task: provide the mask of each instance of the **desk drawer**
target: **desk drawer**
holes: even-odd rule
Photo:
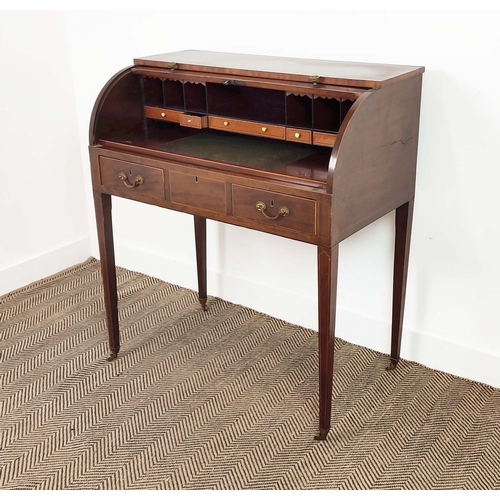
[[[179,122],[181,126],[200,129],[208,127],[208,121],[206,116],[198,116],[187,114],[181,114],[179,118]]]
[[[183,112],[175,110],[170,109],[153,107],[149,106],[144,106],[144,112],[146,117],[161,120],[174,122],[179,123],[183,114]]]
[[[233,216],[253,220],[266,224],[270,224],[310,234],[316,234],[316,201],[264,190],[249,188],[237,185],[233,185],[232,189],[233,209]]]
[[[104,188],[111,188],[123,192],[129,197],[135,193],[154,198],[164,199],[164,173],[162,169],[146,166],[101,156],[99,161],[100,165],[101,183]]]
[[[170,190],[170,198],[171,202],[224,214],[226,213],[226,198],[225,183],[221,181],[217,181],[193,174],[188,174],[177,172],[170,172],[169,176]]]
[[[325,133],[321,132],[316,132],[316,130],[313,134],[313,143],[316,145],[333,147],[334,144],[337,136],[336,134]]]
[[[216,129],[247,134],[280,139],[285,139],[285,127],[263,123],[221,117],[209,116],[209,127]]]
[[[286,133],[286,140],[291,141],[304,143],[311,144],[312,142],[312,133],[310,130],[287,128]]]

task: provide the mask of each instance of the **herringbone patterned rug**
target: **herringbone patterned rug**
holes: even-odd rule
[[[119,286],[122,351],[115,362],[106,362],[107,348],[105,318],[98,260],[92,260],[0,298],[1,397],[0,488],[10,489],[500,489],[500,390],[403,361],[395,372],[385,372],[387,356],[338,340],[336,344],[336,360],[332,428],[327,442],[313,441],[317,423],[317,333],[212,297],[207,312],[200,310],[195,292],[119,268]]]

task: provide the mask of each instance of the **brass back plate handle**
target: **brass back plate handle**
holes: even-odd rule
[[[265,213],[266,208],[267,208],[265,203],[261,201],[258,201],[255,206],[257,210],[261,212],[267,219],[271,220],[275,220],[279,218],[280,216],[285,217],[290,215],[290,210],[286,207],[281,207],[277,215],[273,217]]]
[[[131,188],[137,187],[138,186],[144,184],[144,179],[142,176],[138,175],[136,176],[135,181],[133,184],[129,182],[127,175],[123,172],[120,172],[118,175],[119,179],[122,180],[126,187]]]
[[[320,77],[319,75],[312,75],[311,77],[310,75],[310,80],[314,86],[317,86],[319,81]]]

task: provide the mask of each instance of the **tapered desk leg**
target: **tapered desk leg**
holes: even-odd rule
[[[111,353],[107,360],[110,361],[117,357],[120,347],[119,328],[117,302],[117,289],[115,259],[112,227],[111,208],[111,196],[99,193],[94,193],[94,198],[100,254],[102,278],[103,282],[105,305],[109,338],[109,345]]]
[[[319,323],[318,333],[319,343],[319,432],[314,438],[318,440],[325,440],[330,427],[331,414],[334,349],[336,308],[338,262],[338,245],[331,248],[325,247],[318,247],[318,301]]]
[[[194,215],[195,234],[197,269],[198,279],[199,301],[204,311],[206,310],[207,294],[207,275],[206,252],[206,218]]]
[[[397,208],[395,214],[395,254],[394,261],[393,294],[392,327],[390,365],[386,368],[389,370],[395,369],[400,358],[402,332],[405,300],[407,279],[411,233],[414,201],[413,199]]]

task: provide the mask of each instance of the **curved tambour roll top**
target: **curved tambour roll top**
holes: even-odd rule
[[[135,132],[141,134],[143,122],[143,111],[140,78],[132,72],[132,67],[128,67],[115,74],[106,84],[101,91],[95,102],[90,121],[89,132],[89,145],[98,145],[99,140],[117,135],[121,136]]]

